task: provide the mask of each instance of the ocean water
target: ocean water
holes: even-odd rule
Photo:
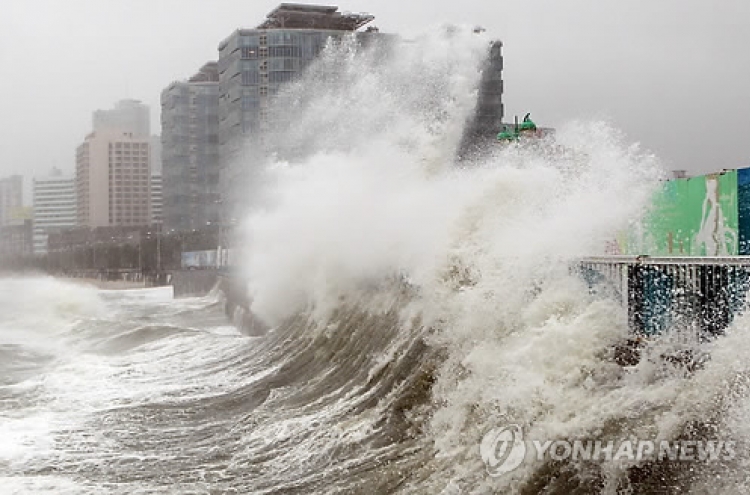
[[[276,157],[257,171],[242,229],[242,252],[237,273],[247,280],[253,313],[271,328],[265,335],[247,337],[229,324],[220,295],[174,300],[168,288],[108,292],[43,276],[0,279],[0,494],[174,494],[317,493],[366,494],[613,493],[746,493],[750,487],[747,475],[749,320],[740,316],[723,337],[703,347],[711,358],[694,373],[653,358],[627,368],[613,362],[614,347],[627,336],[626,310],[615,301],[592,292],[569,268],[578,257],[602,254],[606,245],[641,215],[662,174],[657,159],[636,147],[607,122],[571,121],[537,146],[494,149],[473,163],[455,163],[462,126],[473,110],[481,63],[490,40],[460,27],[427,32],[383,58],[345,44],[331,48],[304,81],[283,93],[279,105],[298,104],[299,118],[286,129],[302,146],[291,151],[279,143]],[[737,444],[734,458],[714,462],[527,460],[509,474],[491,476],[479,450],[488,431],[517,424],[528,437],[547,441],[585,439],[731,440]],[[668,341],[654,343],[655,356]]]

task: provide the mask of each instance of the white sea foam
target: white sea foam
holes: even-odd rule
[[[281,97],[300,106],[289,135],[305,149],[279,148],[279,159],[259,173],[261,186],[246,224],[247,272],[255,312],[274,325],[308,307],[316,310],[263,337],[245,340],[216,321],[211,300],[168,301],[163,291],[106,293],[49,279],[17,280],[0,285],[0,336],[6,344],[38,345],[50,359],[12,388],[28,388],[27,402],[0,415],[0,476],[20,493],[107,491],[102,465],[114,476],[138,480],[118,486],[119,492],[207,490],[207,484],[261,492],[334,486],[346,492],[350,482],[369,488],[390,475],[405,493],[480,493],[509,491],[538,474],[539,464],[525,464],[508,479],[489,479],[478,452],[480,439],[489,429],[517,422],[534,438],[553,439],[617,433],[675,437],[688,419],[719,415],[720,432],[747,440],[747,319],[738,320],[725,338],[708,347],[713,359],[690,379],[646,361],[626,371],[606,358],[613,345],[627,333],[625,309],[613,301],[598,299],[568,268],[577,257],[597,254],[641,213],[662,174],[655,159],[625,140],[609,123],[569,122],[540,147],[497,149],[481,162],[457,164],[454,159],[462,127],[472,110],[481,65],[490,40],[467,29],[441,30],[399,47],[372,67],[377,54],[352,55],[350,44],[331,49],[322,65]],[[407,316],[420,316],[428,346],[442,351],[430,371],[436,379],[425,404],[416,397],[397,403],[399,393],[411,393],[427,380],[398,381],[424,364],[410,346],[420,335],[390,319],[381,302],[397,298],[383,294],[364,328],[361,307],[342,309],[342,300],[356,307],[387,280],[398,279],[412,297]],[[718,471],[724,492],[746,487],[742,459]],[[603,466],[607,480],[622,478],[620,466]],[[65,476],[33,476],[53,466]],[[85,488],[69,480],[92,477]],[[718,487],[698,477],[694,486]],[[340,333],[356,332],[355,343]]]
[[[441,468],[453,472],[453,485],[491,489],[496,480],[487,480],[476,450],[483,433],[510,421],[524,425],[535,436],[552,439],[600,433],[608,427],[624,433],[675,436],[683,418],[694,410],[705,416],[716,407],[715,397],[697,393],[703,386],[719,396],[733,373],[719,355],[699,379],[687,380],[680,374],[660,373],[648,361],[627,372],[606,358],[615,344],[627,335],[626,312],[616,302],[597,299],[568,269],[578,257],[603,254],[606,245],[640,219],[663,174],[656,159],[625,139],[607,122],[568,122],[540,146],[499,148],[480,163],[455,164],[455,146],[439,148],[431,144],[456,137],[445,133],[456,126],[431,127],[418,103],[421,96],[441,115],[440,124],[465,120],[472,106],[459,103],[476,87],[476,59],[465,65],[450,63],[470,50],[456,49],[440,54],[446,58],[441,76],[449,81],[452,69],[471,75],[444,87],[439,99],[418,81],[409,86],[410,71],[398,72],[402,60],[384,62],[374,76],[327,81],[331,91],[298,116],[301,122],[312,122],[318,113],[339,125],[327,126],[319,144],[307,143],[309,154],[293,163],[277,162],[269,168],[265,200],[247,219],[247,267],[254,312],[274,324],[304,307],[313,307],[322,319],[347,295],[370,283],[396,274],[418,288],[418,304],[424,321],[438,330],[429,335],[430,344],[449,350],[433,392],[437,407],[432,416],[431,432]],[[393,86],[412,88],[408,106],[393,98]],[[530,464],[510,480],[533,476],[539,466]],[[367,120],[356,109],[365,95],[376,104],[367,105]],[[453,46],[473,46],[476,38],[456,36]],[[443,472],[435,469],[435,490],[447,485]],[[357,70],[360,62],[353,56],[342,71]],[[439,107],[441,101],[459,102],[448,109]],[[415,138],[405,145],[404,134]]]

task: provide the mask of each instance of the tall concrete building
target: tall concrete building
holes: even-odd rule
[[[504,88],[502,76],[503,65],[502,42],[496,41],[491,44],[483,69],[480,81],[476,108],[472,118],[465,126],[459,153],[459,159],[470,159],[484,153],[490,144],[494,144],[496,135],[503,129],[504,106],[502,97]]]
[[[10,225],[14,219],[15,213],[23,207],[23,178],[19,175],[14,175],[6,178],[0,179],[0,226]]]
[[[163,224],[163,184],[161,175],[151,175],[151,206],[152,224]]]
[[[114,108],[105,110],[97,110],[92,114],[93,132],[124,131],[130,132],[135,138],[146,138],[150,136],[150,110],[148,106],[137,100],[127,99],[119,101],[115,104]]]
[[[151,144],[151,171],[152,175],[162,175],[162,151],[161,136],[157,135],[152,135],[150,140]]]
[[[165,231],[192,231],[218,222],[220,205],[219,186],[219,78],[217,62],[208,62],[189,80],[170,84],[161,94],[163,209],[163,220]]]
[[[76,160],[77,221],[79,225],[91,227],[112,226],[128,226],[149,225],[151,221],[151,207],[150,138],[148,134],[144,137],[137,137],[131,132],[110,130],[92,132],[77,149]]]
[[[354,32],[374,19],[370,14],[340,13],[337,6],[308,5],[283,3],[267,15],[267,19],[253,29],[239,29],[219,44],[219,154],[221,162],[221,188],[224,205],[224,223],[230,223],[235,205],[242,202],[248,166],[248,159],[239,160],[244,144],[256,152],[262,143],[264,133],[270,130],[269,113],[270,102],[283,84],[294,81],[317,56],[331,37],[338,37]]]
[[[59,169],[54,169],[48,177],[38,177],[33,179],[33,248],[35,255],[47,254],[47,242],[49,234],[64,229],[73,227],[77,224],[76,195],[76,184],[74,176],[63,175]]]

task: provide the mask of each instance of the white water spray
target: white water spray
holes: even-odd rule
[[[456,131],[469,114],[477,80],[481,50],[443,50],[432,39],[411,48],[445,60],[431,76],[455,82],[441,86],[445,98],[434,98],[433,87],[400,68],[414,65],[414,59],[392,52],[371,76],[366,75],[355,55],[341,66],[341,81],[311,81],[328,89],[319,100],[311,96],[300,119],[308,152],[293,163],[276,163],[266,206],[247,219],[248,272],[254,312],[273,324],[305,307],[312,307],[322,319],[346,296],[361,286],[397,274],[418,288],[417,306],[425,324],[436,329],[428,338],[431,345],[449,350],[433,391],[435,404],[431,428],[437,453],[433,487],[498,488],[497,481],[487,479],[476,449],[484,432],[511,422],[523,425],[537,438],[553,439],[599,434],[613,424],[631,433],[672,439],[680,429],[666,420],[665,411],[675,418],[692,410],[707,414],[716,406],[712,398],[692,396],[695,404],[679,400],[679,396],[704,386],[718,394],[725,388],[732,362],[717,358],[704,378],[689,382],[677,374],[656,377],[648,362],[627,373],[606,358],[613,345],[628,334],[625,310],[613,301],[599,300],[568,269],[580,257],[603,254],[606,244],[639,220],[664,175],[656,159],[625,140],[610,124],[599,122],[569,122],[538,147],[497,149],[488,160],[458,168],[454,160]],[[530,463],[503,484],[530,478],[540,466]],[[477,39],[469,35],[452,38],[453,45],[475,46]],[[480,57],[462,65],[451,54],[468,52]],[[617,481],[620,468],[604,466],[601,471]],[[367,112],[357,111],[366,95]],[[408,105],[392,95],[408,95]],[[327,125],[314,125],[319,115]]]

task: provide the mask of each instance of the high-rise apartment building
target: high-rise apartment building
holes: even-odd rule
[[[91,227],[110,226],[126,226],[149,225],[151,221],[151,207],[150,136],[137,137],[131,132],[109,130],[92,132],[77,149],[76,161],[77,220],[79,225]]]
[[[13,222],[16,212],[23,207],[23,178],[19,175],[14,175],[6,178],[0,179],[0,226],[10,225]]]
[[[151,175],[151,206],[152,224],[163,224],[163,183],[161,175]]]
[[[63,175],[59,169],[54,169],[48,177],[38,177],[33,179],[33,242],[34,254],[39,255],[47,253],[47,240],[50,233],[75,226],[77,221],[76,198],[76,186],[75,177]]]
[[[131,133],[135,138],[146,138],[150,136],[150,110],[148,106],[137,100],[127,99],[119,101],[115,104],[114,108],[105,110],[98,110],[93,113],[92,121],[94,132],[126,131]]]
[[[374,17],[368,14],[343,13],[335,6],[308,5],[283,3],[267,15],[267,19],[254,29],[239,29],[219,44],[219,152],[221,163],[221,189],[225,210],[231,211],[244,194],[242,187],[247,174],[248,160],[239,158],[243,145],[248,145],[252,151],[258,151],[265,132],[270,131],[269,112],[270,102],[282,85],[296,79],[300,74],[318,55],[331,37],[339,37],[353,32],[372,21]],[[232,220],[224,217],[224,224]]]
[[[165,230],[186,231],[200,228],[218,222],[220,205],[219,186],[219,78],[217,62],[208,62],[189,80],[170,84],[161,94],[163,209],[163,221]]]

